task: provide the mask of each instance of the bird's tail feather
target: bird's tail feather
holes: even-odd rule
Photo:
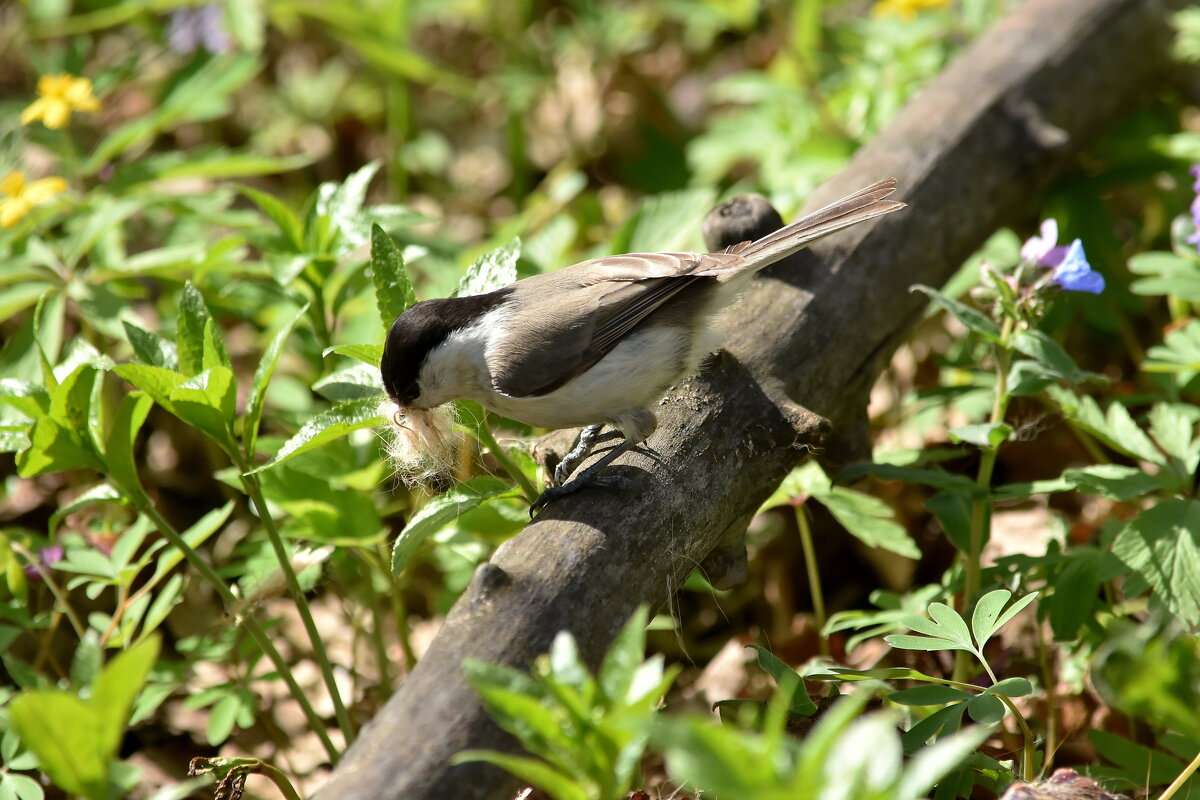
[[[757,269],[778,261],[798,251],[817,239],[856,224],[903,208],[906,204],[884,199],[896,190],[896,179],[887,178],[860,190],[829,205],[756,241],[734,246],[729,251],[743,256],[748,264]]]

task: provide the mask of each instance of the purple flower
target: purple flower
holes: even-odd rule
[[[1196,196],[1191,203],[1190,210],[1195,231],[1188,237],[1186,241],[1191,244],[1196,246],[1200,251],[1200,164],[1191,166],[1190,171],[1194,179],[1193,190],[1196,194]]]
[[[1042,259],[1056,247],[1058,235],[1057,221],[1053,219],[1046,219],[1040,226],[1040,236],[1034,236],[1027,240],[1022,247],[1020,254],[1022,259],[1029,262],[1046,266],[1045,264],[1041,264]]]
[[[1076,238],[1068,248],[1054,248],[1065,251],[1054,267],[1052,281],[1065,290],[1086,292],[1100,294],[1106,286],[1103,276],[1093,270],[1087,260],[1080,240]]]
[[[44,568],[48,569],[54,564],[63,559],[63,550],[61,546],[53,546],[40,548],[38,552],[40,565]],[[39,575],[37,568],[32,565],[27,565],[23,569],[26,576],[30,578],[37,578]]]
[[[224,24],[224,13],[222,7],[215,2],[191,8],[181,8],[171,12],[166,36],[169,46],[178,53],[186,54],[201,48],[213,54],[227,53],[231,48],[230,38]]]

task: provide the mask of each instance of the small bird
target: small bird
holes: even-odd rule
[[[884,179],[754,241],[745,241],[714,253],[637,253],[602,257],[524,279],[486,294],[426,300],[413,305],[396,319],[388,332],[381,363],[382,382],[394,405],[393,420],[406,437],[395,455],[424,459],[423,450],[445,448],[452,419],[432,411],[454,399],[468,398],[503,416],[540,428],[584,427],[578,444],[555,469],[555,483],[538,498],[533,510],[586,485],[623,485],[622,478],[597,474],[626,451],[646,440],[658,426],[650,406],[721,344],[713,322],[717,314],[736,299],[757,271],[794,253],[822,237],[905,206],[886,199],[897,187],[894,179]],[[621,433],[624,442],[567,483],[567,479],[594,447],[605,422]],[[452,459],[436,456],[434,463],[452,463]]]

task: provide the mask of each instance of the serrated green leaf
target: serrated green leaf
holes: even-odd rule
[[[179,385],[172,391],[166,408],[183,421],[203,432],[231,456],[235,458],[237,446],[232,430],[236,410],[235,406],[237,389],[232,372],[228,367],[216,366],[205,370]]]
[[[968,328],[981,336],[989,342],[998,343],[1000,339],[1000,329],[995,323],[981,312],[948,297],[932,287],[916,283],[910,290],[920,291],[930,298],[932,302],[952,315]]]
[[[470,266],[457,287],[454,296],[463,297],[487,293],[511,284],[517,280],[517,265],[521,250],[521,240],[518,238],[495,250],[481,256]]]
[[[200,290],[190,281],[186,281],[179,304],[179,314],[176,333],[176,347],[180,372],[189,378],[201,372],[213,364],[206,365],[206,361],[213,360],[216,335],[210,327],[212,320]],[[224,363],[229,360],[225,355]]]
[[[400,574],[421,544],[428,536],[459,516],[489,499],[515,490],[507,483],[491,476],[482,476],[473,479],[432,500],[409,520],[405,528],[397,538],[392,551],[392,574]]]
[[[386,420],[378,414],[378,398],[364,398],[341,403],[311,419],[292,437],[282,446],[268,463],[253,470],[249,474],[257,473],[283,463],[300,454],[346,435],[353,431],[386,424]]]
[[[1189,499],[1170,499],[1148,508],[1126,526],[1114,541],[1112,552],[1150,588],[1155,605],[1166,608],[1186,625],[1200,624],[1200,502]],[[1127,585],[1127,591],[1132,593],[1135,589]]]
[[[901,524],[896,522],[894,510],[885,502],[867,494],[840,487],[834,487],[827,493],[814,495],[848,531],[867,546],[882,548],[902,556],[915,559],[921,556],[920,549]]]
[[[374,225],[371,232],[371,260],[372,278],[375,289],[377,307],[385,330],[389,329],[397,317],[416,302],[416,297],[407,272],[400,249],[382,227]]]
[[[973,481],[965,476],[953,474],[940,469],[932,469],[899,466],[881,463],[861,463],[848,466],[836,478],[836,483],[846,483],[868,474],[882,479],[927,485],[941,490],[958,492],[970,496],[979,493],[979,489]]]
[[[1169,489],[1176,484],[1168,476],[1152,475],[1136,467],[1113,464],[1097,464],[1082,468],[1065,470],[1062,477],[1064,488],[1074,488],[1086,493],[1099,494],[1110,499],[1124,502],[1159,491]]]
[[[127,321],[122,320],[122,324],[125,330],[127,338],[134,352],[135,357],[143,364],[174,371],[178,370],[178,360],[174,343],[162,338]]]

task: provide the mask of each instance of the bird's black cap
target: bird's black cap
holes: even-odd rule
[[[400,406],[410,405],[420,397],[419,373],[429,353],[438,346],[453,332],[467,327],[501,303],[511,291],[511,286],[493,292],[471,296],[433,299],[417,303],[410,307],[394,321],[387,336],[380,366],[383,385],[390,398]]]

